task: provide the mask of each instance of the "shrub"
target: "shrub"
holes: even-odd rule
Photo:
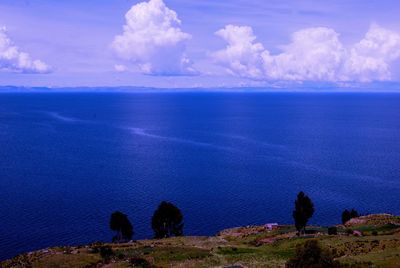
[[[134,266],[135,267],[147,268],[151,268],[152,267],[151,265],[146,259],[138,257],[132,257],[130,260],[130,264]]]
[[[342,266],[338,263],[340,262],[335,261],[333,256],[331,252],[327,250],[321,248],[317,240],[307,240],[303,246],[299,246],[296,250],[295,256],[289,260],[286,264],[286,268],[338,268]]]
[[[112,248],[109,246],[103,246],[99,248],[99,251],[100,255],[104,261],[108,262],[111,257],[114,254]]]
[[[337,227],[333,226],[331,227],[329,227],[328,230],[328,234],[331,235],[337,235]]]

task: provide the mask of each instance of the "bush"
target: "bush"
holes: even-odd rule
[[[286,264],[286,268],[337,268],[341,267],[340,263],[334,260],[334,258],[331,252],[327,250],[321,248],[317,240],[307,240],[303,246],[298,246],[294,257],[289,260]]]
[[[109,246],[103,246],[101,247],[100,247],[99,251],[100,255],[104,261],[105,259],[106,263],[111,257],[114,254],[111,247]]]
[[[337,235],[337,227],[333,226],[331,227],[329,227],[328,230],[328,235]]]
[[[134,257],[130,259],[130,264],[134,266],[133,267],[149,268],[153,267],[151,265],[146,259],[137,257]]]

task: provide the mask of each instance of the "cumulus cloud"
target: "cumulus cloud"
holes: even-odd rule
[[[47,64],[39,60],[35,60],[31,59],[30,55],[24,52],[21,52],[17,46],[15,46],[11,39],[8,36],[6,28],[2,27],[0,30],[0,70],[4,70],[8,71],[26,73],[48,73],[52,70]]]
[[[319,27],[306,29],[299,31],[293,34],[291,43],[284,47],[284,52],[277,55],[272,55],[267,51],[263,52],[262,56],[264,64],[264,72],[265,76],[275,79],[290,80],[326,80],[330,81],[335,80],[338,76],[338,68],[342,62],[345,51],[338,38],[340,35],[331,29]]]
[[[397,33],[383,28],[373,24],[362,40],[351,48],[347,59],[344,65],[344,79],[350,80],[350,78],[356,78],[361,81],[382,80],[391,80],[391,64],[400,59],[400,35]]]
[[[185,49],[186,41],[192,37],[180,29],[181,22],[178,18],[176,12],[168,8],[162,0],[151,0],[148,2],[142,2],[133,6],[125,15],[126,23],[123,28],[123,33],[115,37],[112,46],[118,57],[123,60],[134,65],[139,72],[147,74],[166,75],[170,75],[189,74],[194,72],[191,61],[185,56]]]
[[[213,54],[215,61],[226,65],[229,72],[243,76],[254,78],[262,76],[261,68],[262,66],[262,59],[260,56],[264,49],[262,44],[255,42],[256,38],[251,27],[228,25],[224,29],[218,30],[215,34],[227,41],[228,45],[226,49],[218,51]]]
[[[223,29],[217,31],[216,35],[224,39],[228,44],[226,48],[213,54],[213,59],[226,68],[232,73],[245,77],[261,79],[280,80],[325,81],[360,81],[364,82],[390,80],[391,76],[390,68],[393,62],[400,59],[400,34],[372,24],[369,30],[361,41],[349,47],[345,47],[340,41],[340,35],[332,29],[323,27],[309,28],[295,32],[291,37],[291,42],[282,48],[281,54],[272,55],[268,50],[263,48],[262,44],[257,42],[250,27],[228,25]]]

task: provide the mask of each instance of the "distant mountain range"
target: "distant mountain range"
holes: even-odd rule
[[[125,86],[109,87],[104,86],[94,87],[80,86],[72,87],[37,87],[15,86],[10,85],[0,86],[0,93],[3,92],[179,92],[183,91],[210,92],[289,92],[400,92],[400,82],[375,82],[367,83],[345,82],[326,82],[322,83],[318,82],[280,82],[272,82],[268,85],[255,87],[248,86],[230,87],[193,87],[177,88],[159,87],[161,88],[151,87]]]

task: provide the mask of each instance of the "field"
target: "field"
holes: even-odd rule
[[[159,240],[144,240],[121,244],[112,244],[98,243],[82,246],[50,248],[17,256],[12,259],[0,263],[1,267],[113,267],[284,267],[287,260],[294,255],[297,246],[302,244],[309,239],[317,239],[324,248],[330,249],[341,264],[348,267],[400,267],[400,217],[386,214],[380,214],[360,217],[352,220],[345,225],[337,225],[337,235],[328,235],[328,228],[315,226],[308,227],[309,234],[298,238],[293,226],[279,226],[274,230],[268,230],[263,226],[252,226],[228,229],[212,237],[178,237]]]

